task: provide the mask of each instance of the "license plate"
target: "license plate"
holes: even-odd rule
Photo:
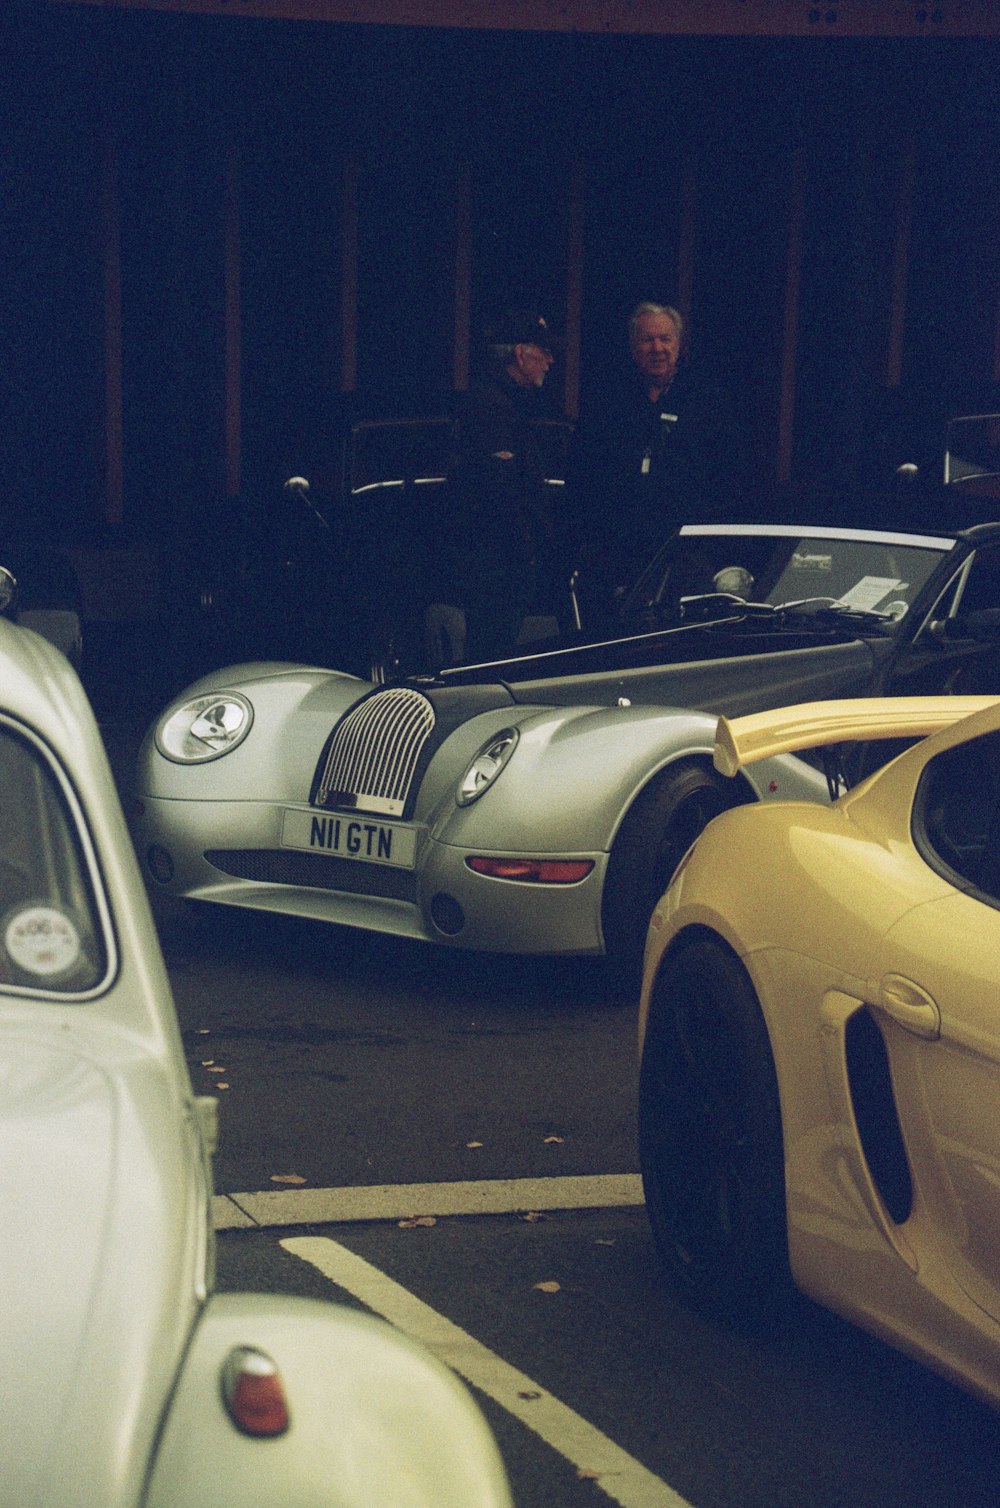
[[[405,868],[414,868],[418,829],[403,824],[380,822],[367,817],[289,809],[284,812],[281,841],[284,847],[325,853],[347,858]]]

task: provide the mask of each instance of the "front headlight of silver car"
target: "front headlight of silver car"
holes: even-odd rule
[[[494,782],[510,758],[518,741],[518,729],[508,728],[494,735],[470,763],[460,781],[456,798],[459,805],[465,806],[479,798]]]
[[[253,721],[253,708],[244,697],[234,692],[204,694],[191,698],[169,713],[157,728],[155,738],[158,751],[172,761],[183,763],[200,763],[218,758],[236,748],[248,733]]]

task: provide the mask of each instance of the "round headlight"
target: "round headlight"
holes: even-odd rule
[[[158,750],[168,759],[182,763],[201,763],[220,757],[238,746],[250,729],[253,719],[252,707],[246,699],[233,692],[203,694],[188,700],[167,715],[156,730],[155,740]]]
[[[492,737],[468,766],[460,782],[456,798],[460,806],[468,805],[484,793],[495,780],[508,761],[518,741],[518,730],[506,729]]]

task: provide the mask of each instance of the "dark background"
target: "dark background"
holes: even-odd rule
[[[606,36],[333,24],[16,2],[1,17],[0,170],[3,176],[3,518],[84,549],[147,546],[169,553],[226,493],[224,211],[227,159],[236,165],[240,251],[241,430],[239,490],[263,507],[289,472],[334,464],[344,415],[435,412],[449,404],[455,383],[455,252],[461,183],[471,184],[471,337],[498,307],[538,302],[558,325],[567,321],[569,199],[576,183],[584,194],[579,331],[582,389],[601,384],[622,358],[624,317],[639,297],[677,300],[683,224],[693,227],[689,285],[691,348],[716,366],[746,427],[752,482],[763,500],[777,489],[824,490],[834,500],[877,467],[939,453],[946,414],[996,406],[1000,293],[1000,148],[997,123],[998,39]],[[122,481],[116,504],[108,474],[106,300],[109,202],[120,228]],[[357,171],[356,385],[342,391],[343,182]],[[794,347],[784,341],[787,282],[797,266],[800,284]],[[577,390],[556,371],[546,389],[554,408],[575,410]],[[788,256],[796,182],[803,186],[801,262]],[[902,213],[912,212],[905,282],[893,278]],[[780,438],[782,382],[794,399],[790,445]],[[891,342],[893,288],[905,290],[901,341]]]

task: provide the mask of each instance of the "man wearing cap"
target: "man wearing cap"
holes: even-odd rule
[[[543,461],[531,420],[539,414],[539,393],[553,361],[553,339],[544,318],[530,311],[513,311],[488,331],[485,368],[459,402],[455,450],[449,476],[450,550],[455,601],[465,612],[464,660],[469,663],[503,657],[513,651],[519,626],[534,597],[539,556],[550,532]]]

